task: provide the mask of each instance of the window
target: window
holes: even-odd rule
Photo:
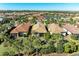
[[[16,39],[17,37],[17,33],[12,33],[11,36],[11,38]]]
[[[19,36],[23,36],[23,32],[19,32],[18,34]]]

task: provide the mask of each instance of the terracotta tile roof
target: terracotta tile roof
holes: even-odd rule
[[[63,28],[64,28],[70,32],[74,34],[79,34],[79,28],[78,28],[73,25],[69,24],[65,24],[64,26],[63,24]]]
[[[28,32],[29,29],[31,25],[29,21],[28,23],[25,23],[21,24],[11,31],[10,33],[15,33],[24,32]]]
[[[42,33],[46,33],[47,31],[44,24],[40,22],[39,22],[32,27],[32,32]]]
[[[47,28],[48,26],[48,31],[51,33],[59,33],[64,32],[63,28],[58,25],[59,24],[51,23],[53,24],[48,24]]]
[[[37,19],[42,21],[46,18],[44,16],[37,16]]]

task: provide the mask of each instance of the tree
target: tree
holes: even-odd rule
[[[51,37],[52,40],[63,40],[63,36],[60,34],[52,34]]]
[[[4,36],[1,32],[0,34],[0,45],[3,41],[4,43]]]
[[[64,51],[65,53],[69,53],[71,49],[71,47],[69,43],[65,43],[64,46]]]
[[[69,23],[71,24],[75,24],[76,22],[77,21],[72,18],[70,18]]]
[[[79,44],[76,45],[77,51],[79,51]]]
[[[46,25],[47,25],[51,22],[48,22],[51,20],[46,19],[42,22]]]
[[[79,36],[77,35],[71,35],[71,38],[74,40],[78,40],[79,38]]]
[[[64,19],[60,19],[58,22],[59,26],[62,26],[64,23]]]
[[[50,53],[55,52],[55,48],[54,45],[46,44],[47,45],[43,45],[41,48],[40,53],[42,54],[46,54]]]
[[[46,39],[48,41],[51,37],[50,33],[49,32],[44,34],[44,39]]]
[[[62,40],[60,40],[55,43],[57,43],[56,52],[58,53],[62,53],[64,49],[63,47],[63,43]]]
[[[70,42],[71,44],[71,50],[72,52],[76,52],[76,43],[74,42]]]
[[[65,43],[64,48],[64,52],[69,53],[76,52],[76,46],[74,42],[67,42],[69,43]]]

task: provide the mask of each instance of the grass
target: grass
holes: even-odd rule
[[[15,54],[17,51],[12,47],[4,47],[2,43],[0,46],[0,56],[6,56],[11,55],[15,55]]]
[[[8,51],[8,47],[4,47],[3,45],[0,45],[0,56],[3,55],[4,52]]]

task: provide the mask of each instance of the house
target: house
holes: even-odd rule
[[[0,23],[3,22],[3,17],[0,17]]]
[[[37,16],[37,19],[40,21],[44,21],[45,19],[45,17],[40,15],[41,16]]]
[[[76,17],[72,17],[73,20],[79,20],[79,16],[74,16]]]
[[[75,27],[74,25],[68,24],[67,23],[63,25],[63,28],[65,32],[69,35],[72,34],[79,35],[79,28]]]
[[[61,28],[58,24],[52,23],[51,24],[47,24],[49,25],[47,26],[48,30],[50,33],[51,34],[55,33],[56,34],[64,34],[64,31],[62,27]]]
[[[79,28],[79,20],[77,23],[76,21],[75,27]]]
[[[28,36],[29,31],[31,27],[31,23],[29,22],[27,23],[23,23],[17,26],[16,25],[16,29],[15,27],[11,32],[10,31],[11,37],[16,38],[19,36],[25,36],[23,35]]]
[[[44,24],[40,22],[37,22],[37,24],[33,25],[32,29],[32,33],[39,35],[41,35],[48,32],[47,31],[47,30]]]

